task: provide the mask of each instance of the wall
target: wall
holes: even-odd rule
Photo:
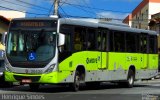
[[[0,10],[0,15],[5,17],[6,18],[12,19],[13,18],[22,18],[26,16],[26,14],[22,12],[14,11],[12,11]]]

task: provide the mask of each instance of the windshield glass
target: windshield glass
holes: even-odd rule
[[[56,36],[56,32],[43,30],[39,31],[31,31],[17,30],[15,31],[10,31],[8,35],[8,40],[6,54],[7,52],[7,56],[9,60],[9,61],[16,62],[47,62],[51,60],[54,56],[55,54]]]

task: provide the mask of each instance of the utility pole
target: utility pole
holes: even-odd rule
[[[58,16],[58,12],[59,0],[54,0],[54,15]]]

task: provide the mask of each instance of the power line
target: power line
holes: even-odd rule
[[[94,12],[93,9],[91,9],[87,2],[84,0],[82,0],[86,6],[90,9],[96,14],[95,10]]]
[[[50,11],[49,10],[49,9],[41,6],[30,3],[20,0],[15,0],[18,1],[22,3],[36,7]]]
[[[49,13],[48,11],[48,16],[51,14],[53,6],[54,6],[54,3],[53,3],[50,8]]]
[[[88,10],[82,9],[83,6],[82,5],[78,5],[78,6],[74,4],[71,4],[69,3],[69,5],[76,7],[76,8],[80,9],[88,13],[93,14],[93,12],[90,11],[87,11]],[[129,19],[129,21],[136,21],[136,22],[141,23],[142,21],[144,21],[144,20],[149,21],[150,19],[144,19],[143,17],[142,19],[134,19],[134,20],[133,19]],[[119,21],[123,21],[124,19],[108,18],[108,19],[112,19],[112,20],[119,20]],[[106,16],[99,15],[102,16],[104,19]],[[82,17],[82,18],[88,18],[88,17]],[[62,2],[66,4],[66,2]],[[91,7],[87,7],[87,8],[91,8]],[[70,16],[70,17],[73,17],[73,16]],[[77,16],[74,16],[74,17],[77,17]],[[80,7],[81,7],[81,8]],[[78,16],[79,17],[79,16]]]
[[[109,10],[98,8],[86,6],[75,4],[66,2],[62,2],[60,3],[64,3],[68,5],[72,5],[81,7],[86,8],[98,10],[105,11],[117,12],[122,13],[130,13],[132,12],[127,12],[119,11]]]
[[[95,15],[95,12],[89,11],[85,9],[82,8],[82,7],[74,5],[69,5],[72,6],[81,10],[87,13],[92,16],[93,15]],[[101,17],[105,17],[106,16],[100,15]],[[64,1],[63,3],[65,3]]]
[[[6,7],[2,6],[0,6],[0,8],[2,8],[10,10],[17,11],[29,14],[40,15],[45,15],[45,16],[49,14],[42,14],[30,12],[18,10]],[[66,13],[61,6],[60,8],[64,13],[67,17],[71,17],[84,18],[92,18],[94,17],[90,17],[86,16],[88,17],[84,16],[75,16],[71,15],[73,16],[66,14]],[[129,22],[131,20],[132,21],[136,21],[140,22],[141,20],[140,19],[138,20],[129,19]],[[120,20],[121,21],[125,19],[122,19],[110,18],[113,20]],[[142,19],[145,20],[151,20],[149,19]],[[91,11],[90,13],[92,13]],[[85,9],[85,11],[86,11],[86,10]],[[88,12],[88,11],[87,10],[87,12]]]
[[[5,0],[1,0],[4,2],[8,2],[7,3],[20,6],[26,8],[30,7],[28,6],[27,6],[16,3],[9,1]],[[42,10],[42,9],[35,8],[32,9],[38,10]],[[45,10],[47,9],[43,9],[44,10]]]
[[[0,8],[7,9],[8,10],[17,11],[29,14],[38,15],[48,15],[46,14],[42,14],[30,12],[23,11],[10,8],[2,6],[0,6]]]
[[[100,8],[91,7],[82,5],[76,4],[65,2],[65,4],[70,5],[79,6],[80,7],[92,9],[96,10],[107,11],[121,13],[133,13],[131,12],[127,12],[121,11],[109,10],[104,9]],[[145,15],[153,15],[151,14],[142,14]],[[62,2],[61,1],[61,3],[62,3]]]
[[[67,15],[67,14],[62,7],[65,3],[67,0],[66,0],[60,5],[59,6],[59,7],[65,15],[65,16],[69,18]]]

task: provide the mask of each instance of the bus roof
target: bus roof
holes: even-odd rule
[[[59,20],[61,25],[62,24],[66,24],[73,25],[84,26],[98,28],[98,27],[102,28],[106,28],[112,30],[124,31],[128,32],[139,33],[147,33],[153,35],[158,35],[158,33],[154,31],[141,29],[127,27],[126,25],[122,24],[123,25],[117,24],[110,23],[112,24],[106,23],[100,23],[95,20],[94,22],[94,20],[90,20],[89,22],[89,20],[72,18],[61,18]]]
[[[158,35],[158,33],[154,31],[141,29],[127,27],[129,26],[125,24],[113,23],[112,22],[100,23],[97,19],[93,19],[77,18],[59,18],[60,25],[61,24],[76,25],[80,26],[84,26],[98,28],[106,28],[112,30],[124,31],[128,32],[139,33],[147,33],[153,35]],[[57,18],[49,17],[45,17],[47,18],[18,18],[12,19],[12,21],[21,20],[53,20],[53,19],[57,20]]]
[[[47,17],[37,17],[33,18],[27,17],[29,18],[15,18],[10,21],[14,21],[25,20],[53,20],[53,19],[57,20],[57,18]]]

